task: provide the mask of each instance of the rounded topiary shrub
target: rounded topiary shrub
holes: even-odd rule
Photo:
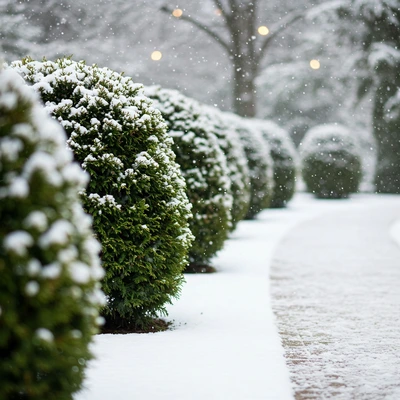
[[[93,334],[97,332],[99,306],[103,304],[104,296],[99,289],[99,280],[103,275],[99,257],[100,245],[93,237],[90,217],[85,214],[79,201],[78,189],[87,184],[87,177],[78,164],[72,162],[72,154],[65,146],[66,137],[62,129],[44,110],[33,90],[29,88],[14,70],[0,71],[0,295],[0,399],[72,399],[72,394],[81,388],[86,363],[91,357],[88,347]]]
[[[252,219],[259,213],[270,206],[273,194],[273,162],[269,146],[262,136],[260,130],[254,122],[230,113],[225,113],[225,117],[232,129],[235,129],[244,147],[250,173],[250,205],[245,218]]]
[[[217,137],[221,148],[227,159],[229,173],[229,177],[231,181],[231,191],[233,196],[232,215],[232,225],[231,229],[234,230],[238,222],[244,219],[249,209],[250,203],[250,172],[247,163],[246,155],[243,144],[240,139],[237,132],[229,125],[229,121],[224,121],[224,113],[217,109],[203,105],[205,112],[205,116],[210,119],[210,128]]]
[[[313,192],[317,198],[346,198],[349,194],[357,191],[362,177],[362,169],[361,160],[358,147],[349,130],[342,126],[335,124],[315,126],[307,132],[301,147],[301,161],[303,178],[309,192]]]
[[[186,181],[188,198],[192,204],[193,218],[190,223],[190,227],[196,239],[189,253],[190,264],[186,272],[207,271],[210,260],[223,245],[228,236],[231,226],[231,215],[232,201],[231,186],[227,161],[211,128],[209,119],[203,117],[200,104],[174,90],[163,89],[159,87],[148,87],[145,94],[152,98],[156,107],[160,110],[168,125],[170,135],[174,141],[173,149]]]
[[[294,145],[287,132],[272,121],[266,120],[258,120],[257,125],[261,132],[264,138],[268,142],[271,152],[271,156],[273,160],[273,168],[274,190],[270,206],[272,208],[280,208],[285,207],[287,203],[293,196],[295,192],[297,167],[297,152]]]
[[[166,132],[166,126],[159,111],[154,108],[151,101],[143,94],[142,85],[133,83],[131,79],[108,69],[60,58],[57,62],[24,60],[13,64],[14,68],[39,92],[48,110],[64,127],[68,135],[68,143],[76,158],[91,177],[89,186],[82,194],[83,207],[93,216],[95,232],[102,245],[102,259],[106,274],[103,280],[103,289],[107,296],[107,304],[104,310],[107,325],[134,328],[144,328],[152,323],[151,318],[165,312],[165,304],[179,294],[183,278],[182,272],[187,262],[187,255],[192,239],[187,220],[190,216],[190,206],[185,191],[185,184],[171,148],[171,140]]]

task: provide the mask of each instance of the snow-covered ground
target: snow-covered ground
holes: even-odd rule
[[[316,200],[307,194],[301,193],[296,195],[287,209],[266,210],[260,214],[256,221],[242,221],[214,262],[219,273],[208,275],[187,275],[181,298],[169,307],[169,320],[173,320],[174,328],[170,331],[153,334],[97,335],[92,349],[97,359],[91,362],[87,370],[86,389],[77,395],[75,400],[107,400],[117,397],[121,399],[157,399],[273,400],[293,399],[294,394],[278,331],[277,324],[272,309],[270,294],[270,266],[275,264],[274,255],[277,247],[281,258],[282,254],[291,254],[291,248],[282,247],[284,238],[292,232],[301,232],[301,223],[314,220],[320,224],[319,229],[313,231],[316,246],[325,227],[323,215],[334,220],[336,215],[362,209],[369,205],[385,209],[398,203],[397,212],[386,231],[400,242],[400,196],[357,195],[348,200]],[[286,282],[273,279],[273,293]],[[344,256],[351,257],[351,248],[346,248]],[[303,255],[311,252],[313,248],[304,248]],[[365,248],[373,246],[374,242],[365,242]],[[291,365],[292,380],[294,371]]]

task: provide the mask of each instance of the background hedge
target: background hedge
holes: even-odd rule
[[[269,145],[264,139],[259,128],[254,122],[230,113],[225,113],[225,117],[234,131],[235,129],[244,147],[250,173],[250,205],[245,218],[252,219],[260,212],[270,206],[273,195],[273,162]]]
[[[248,166],[247,159],[243,144],[240,139],[236,130],[232,128],[224,118],[224,113],[214,107],[202,106],[205,111],[206,117],[210,118],[212,132],[217,136],[219,144],[227,159],[227,164],[229,172],[229,177],[231,181],[231,190],[233,198],[232,212],[232,231],[236,228],[238,222],[244,219],[247,214],[250,204],[250,172]]]
[[[302,174],[308,190],[313,193],[319,198],[346,198],[349,194],[357,191],[362,177],[362,169],[361,160],[357,143],[348,129],[343,126],[334,124],[316,126],[307,132],[303,142],[301,155],[302,159]]]
[[[285,207],[288,201],[293,197],[296,187],[297,161],[297,151],[288,133],[274,122],[267,120],[258,120],[257,124],[264,138],[269,144],[273,161],[273,168],[274,190],[271,202],[270,207],[275,208]]]
[[[167,123],[170,135],[174,141],[173,148],[187,185],[187,194],[192,205],[193,218],[190,222],[190,228],[196,238],[189,254],[192,269],[196,266],[207,265],[211,259],[223,246],[231,229],[231,211],[233,203],[230,175],[226,157],[222,151],[218,139],[214,133],[215,128],[214,123],[211,119],[206,117],[200,104],[194,100],[186,97],[177,91],[155,87],[147,87],[146,94],[154,100],[154,104],[161,112]]]

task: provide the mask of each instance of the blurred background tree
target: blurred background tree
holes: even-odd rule
[[[49,59],[72,54],[75,59],[81,59],[122,72],[147,85],[155,84],[175,89],[202,102],[243,115],[271,119],[290,131],[295,143],[299,145],[306,130],[318,124],[337,122],[351,127],[364,144],[365,153],[372,168],[374,163],[375,146],[372,131],[380,144],[380,177],[384,176],[385,165],[397,164],[398,152],[388,159],[388,151],[396,140],[399,124],[393,121],[396,109],[392,100],[398,87],[398,59],[394,50],[398,44],[398,0],[298,0],[295,5],[289,0],[208,0],[200,3],[195,0],[186,0],[182,4],[164,0],[138,0],[133,3],[122,0],[102,0],[95,4],[82,0],[66,0],[61,3],[51,0],[20,0],[17,5],[12,0],[0,0],[0,34],[4,60],[10,61],[28,54],[35,58],[45,56]],[[386,53],[389,64],[384,69],[382,62],[379,71],[369,61],[382,59],[378,50],[392,49]],[[390,105],[392,112],[383,116],[383,110]],[[174,17],[172,12],[177,9],[181,10],[181,16]],[[398,183],[394,182],[387,190],[396,190]],[[220,38],[221,45],[216,44],[215,38]],[[188,18],[198,23],[187,23]],[[233,25],[227,28],[227,21]]]
[[[339,15],[344,22],[358,20],[360,24],[360,39],[355,48],[354,69],[358,71],[357,94],[360,100],[367,98],[372,103],[371,123],[374,135],[376,139],[378,152],[375,180],[375,185],[377,192],[386,193],[400,193],[400,72],[400,0],[351,0],[351,4],[338,8]]]

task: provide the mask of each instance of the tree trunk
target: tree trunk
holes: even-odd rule
[[[258,72],[257,58],[255,45],[256,31],[255,25],[256,1],[241,3],[232,0],[230,1],[232,14],[226,21],[232,39],[231,58],[233,66],[233,108],[236,113],[243,117],[254,117],[256,114],[256,99],[255,82]]]
[[[244,59],[243,61],[237,62],[234,64],[233,79],[233,107],[235,113],[243,117],[254,117],[256,114],[256,91],[254,82],[258,72],[248,65],[252,61]]]

